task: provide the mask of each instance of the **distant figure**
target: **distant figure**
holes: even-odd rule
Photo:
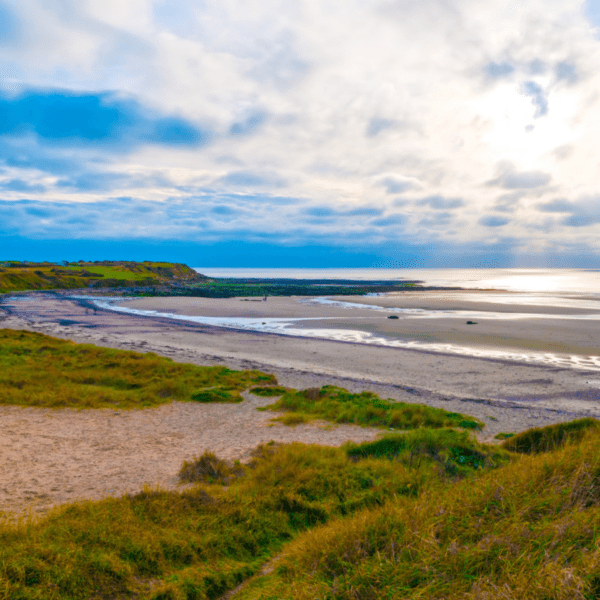
[[[262,299],[265,301],[267,301],[267,296],[266,296]]]

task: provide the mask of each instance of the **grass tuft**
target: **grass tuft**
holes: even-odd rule
[[[591,600],[600,597],[600,492],[597,485],[600,477],[600,443],[596,431],[588,429],[580,440],[543,454],[523,456],[492,472],[483,470],[479,476],[430,488],[417,498],[405,496],[301,534],[290,544],[273,572],[255,580],[238,596],[239,600],[293,598],[299,600],[361,598],[365,599],[392,598],[455,600],[493,599],[546,600]]]
[[[297,415],[302,414],[308,419],[322,419],[336,423],[350,423],[358,425],[403,429],[455,427],[474,429],[481,429],[485,424],[469,416],[423,405],[384,400],[372,392],[363,392],[355,394],[334,386],[325,386],[321,388],[311,388],[302,391],[288,390],[278,401],[266,408],[273,410],[285,410]]]
[[[289,388],[278,386],[273,386],[271,387],[254,387],[249,390],[252,394],[263,397],[274,397],[283,395]]]
[[[582,439],[586,435],[588,431],[597,431],[600,426],[600,421],[592,418],[585,418],[569,422],[557,424],[541,428],[534,428],[513,436],[506,440],[502,445],[506,450],[524,454],[532,454],[551,451],[561,447],[566,444],[574,443]]]
[[[72,600],[122,598],[146,599],[160,597],[208,599],[216,598],[257,572],[263,563],[282,550],[283,546],[302,532],[365,508],[380,506],[397,495],[415,495],[437,479],[437,473],[428,465],[411,468],[385,460],[368,458],[354,464],[342,449],[307,445],[269,443],[256,448],[251,464],[245,467],[231,465],[208,453],[181,468],[185,479],[205,481],[181,492],[147,488],[136,494],[96,501],[81,502],[57,508],[48,517],[15,523],[7,520],[0,524],[0,599]],[[246,472],[245,477],[232,477],[226,490],[223,486],[235,468]]]
[[[451,429],[420,429],[401,434],[388,434],[373,442],[358,444],[350,443],[345,446],[347,454],[351,459],[356,460],[372,457],[392,459],[409,465],[418,464],[423,460],[435,462],[440,465],[447,474],[454,476],[464,476],[475,470],[487,468],[496,468],[510,460],[508,453],[498,448],[481,444],[476,441],[466,432],[462,432]]]
[[[505,440],[514,437],[515,434],[513,433],[509,433],[501,432],[494,436],[494,439],[501,440]]]
[[[245,473],[242,467],[220,459],[210,452],[205,452],[204,454],[190,462],[186,461],[183,464],[179,473],[179,479],[185,483],[197,483],[199,482],[228,484],[232,479],[243,476]]]

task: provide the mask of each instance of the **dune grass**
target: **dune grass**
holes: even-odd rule
[[[126,409],[156,406],[173,400],[207,402],[241,402],[240,391],[257,384],[276,383],[275,377],[258,371],[235,371],[222,367],[203,367],[178,363],[151,353],[144,354],[128,351],[109,349],[61,340],[37,333],[0,329],[0,403],[32,406],[86,408],[113,408]]]
[[[569,422],[557,424],[541,428],[533,428],[519,434],[511,436],[504,441],[502,445],[504,448],[513,452],[528,454],[533,454],[550,451],[569,443],[573,443],[579,441],[586,435],[588,431],[595,431],[597,436],[600,428],[600,421],[592,418],[584,418]]]
[[[321,388],[311,388],[302,391],[288,390],[279,400],[265,408],[277,411],[286,410],[291,414],[273,419],[285,422],[291,420],[295,422],[304,417],[304,420],[321,419],[336,423],[350,423],[358,425],[401,429],[457,427],[469,429],[481,429],[485,425],[473,417],[457,413],[453,413],[437,408],[382,399],[372,392],[363,392],[355,394],[334,386],[325,386]]]
[[[465,476],[473,470],[496,468],[509,461],[509,454],[496,446],[489,446],[478,443],[468,432],[449,429],[416,429],[403,434],[388,434],[373,442],[360,444],[349,443],[346,447],[346,452],[351,459],[357,460],[372,457],[393,459],[407,465],[420,464],[422,460],[439,464],[447,474],[454,476]]]
[[[274,397],[283,395],[289,388],[280,386],[260,387],[260,386],[249,389],[250,393],[262,397]]]
[[[379,507],[395,497],[416,497],[425,489],[449,478],[431,462],[411,466],[383,457],[365,457],[358,461],[351,460],[345,449],[297,444],[267,444],[256,449],[250,465],[234,465],[207,454],[182,466],[181,479],[202,482],[187,490],[176,492],[148,489],[136,495],[77,503],[56,509],[47,517],[15,525],[7,520],[0,525],[0,598],[9,600],[116,599],[130,598],[171,600],[216,598],[242,580],[257,572],[261,565],[301,533],[363,509]]]
[[[600,444],[596,431],[588,429],[582,438],[544,454],[526,455],[495,471],[483,471],[482,476],[430,488],[417,498],[398,497],[384,505],[344,519],[339,519],[301,535],[286,548],[273,573],[253,580],[236,598],[240,600],[293,598],[299,600],[358,598],[362,599],[511,600],[592,600],[600,597]]]

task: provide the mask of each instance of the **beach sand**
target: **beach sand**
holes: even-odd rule
[[[177,361],[203,365],[222,364],[235,369],[257,368],[275,374],[281,384],[300,389],[334,384],[352,391],[371,390],[386,398],[421,403],[471,415],[487,424],[479,437],[488,442],[499,432],[514,432],[586,416],[600,417],[600,372],[563,366],[559,363],[534,364],[406,349],[220,328],[191,322],[97,310],[64,294],[25,294],[27,299],[0,304],[0,327],[37,331],[62,338],[104,346],[156,353]],[[184,403],[131,412],[53,410],[0,406],[0,474],[0,510],[22,510],[28,504],[41,513],[55,504],[78,498],[96,498],[138,491],[145,484],[174,488],[180,463],[208,449],[225,458],[244,458],[256,444],[270,440],[338,445],[350,440],[373,439],[382,431],[349,426],[327,428],[315,423],[291,428],[268,422],[272,415],[254,409],[270,401],[247,396],[246,402],[235,405],[203,405]],[[327,327],[360,329],[387,337],[451,343],[466,343],[483,348],[535,349],[548,355],[580,358],[584,365],[588,354],[600,354],[598,322],[536,318],[524,320],[485,319],[470,327],[462,320],[432,318],[387,320],[388,313],[364,309],[350,312],[339,307],[299,302],[297,298],[271,298],[266,302],[220,299],[167,297],[127,300],[127,307],[205,316],[305,318],[314,319],[293,324],[302,327],[324,326],[320,319],[327,318]],[[371,302],[384,307],[449,308],[468,311],[527,312],[568,315],[577,312],[567,308],[539,308],[474,302],[448,292],[411,292],[399,298],[338,298],[349,302]]]

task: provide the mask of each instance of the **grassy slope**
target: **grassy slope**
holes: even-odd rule
[[[154,406],[175,400],[186,401],[242,401],[239,392],[256,383],[276,383],[275,377],[256,371],[232,371],[224,367],[205,367],[176,363],[167,358],[159,357],[151,353],[144,354],[128,351],[101,348],[57,339],[38,333],[0,329],[0,403],[50,407],[94,408],[110,407],[124,409]]]
[[[117,285],[156,284],[173,281],[186,282],[197,282],[202,279],[197,273],[185,265],[166,263],[143,262],[145,263],[124,262],[86,263],[82,262],[65,266],[58,266],[42,263],[31,266],[15,263],[0,267],[0,293],[16,291],[53,289],[72,289],[85,288],[91,286],[108,287]]]
[[[42,520],[16,526],[6,522],[0,529],[0,599],[127,598],[132,597],[173,600],[215,598],[258,571],[261,565],[305,530],[315,531],[332,520],[350,516],[363,509],[381,506],[396,497],[414,497],[450,479],[442,460],[425,457],[421,462],[368,457],[357,461],[343,449],[298,444],[274,445],[258,447],[251,465],[236,467],[237,476],[223,489],[224,481],[202,482],[184,492],[145,491],[137,495],[61,507]],[[473,442],[471,446],[486,450]]]
[[[421,599],[592,600],[600,597],[600,447],[595,423],[581,439],[545,454],[525,455],[511,464],[477,478],[433,488],[418,499],[399,498],[381,507],[344,520],[339,520],[301,536],[286,549],[285,555],[272,575],[255,580],[238,599],[337,599],[348,598],[375,599],[384,598]]]

